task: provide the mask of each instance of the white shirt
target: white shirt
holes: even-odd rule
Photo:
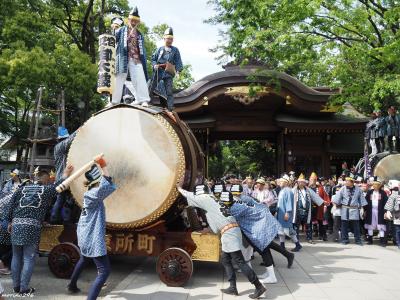
[[[371,198],[372,202],[372,206],[373,208],[378,207],[378,203],[379,201],[380,195],[379,191],[373,191]]]

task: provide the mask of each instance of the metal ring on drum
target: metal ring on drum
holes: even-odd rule
[[[183,126],[179,126],[163,115],[161,110],[144,109],[138,106],[118,105],[100,112],[87,121],[79,130],[70,148],[67,161],[77,168],[83,165],[99,152],[104,153],[109,171],[118,189],[110,197],[105,200],[107,228],[112,229],[139,228],[151,224],[158,220],[172,207],[179,195],[175,184],[183,178],[185,188],[191,188],[195,183],[196,179],[191,165],[196,165],[196,169],[203,173],[204,165],[195,164],[202,150],[192,146],[193,142],[184,135],[182,131]],[[86,191],[84,184],[84,174],[70,184],[71,192],[81,207],[83,196]],[[189,148],[196,151],[188,151]]]

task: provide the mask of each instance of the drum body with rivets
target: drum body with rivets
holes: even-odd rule
[[[146,109],[139,107],[124,105],[119,105],[100,112],[87,121],[78,131],[70,148],[67,161],[77,168],[83,165],[99,153],[104,153],[108,169],[117,188],[115,192],[105,200],[107,228],[111,229],[144,227],[161,219],[167,211],[177,209],[175,202],[179,196],[176,187],[178,181],[183,180],[184,188],[190,189],[198,182],[203,180],[204,168],[204,162],[203,155],[195,138],[184,122],[178,119],[176,123],[170,119],[159,110]],[[85,178],[83,174],[71,184],[71,191],[79,205],[82,205],[83,197],[87,189],[84,185]]]

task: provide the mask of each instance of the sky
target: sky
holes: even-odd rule
[[[192,75],[196,81],[210,74],[224,70],[214,58],[218,55],[210,52],[209,49],[215,47],[218,43],[219,37],[218,33],[222,26],[209,25],[204,23],[204,20],[214,15],[213,7],[207,4],[207,0],[170,0],[166,1],[160,0],[129,0],[130,7],[137,6],[142,21],[151,29],[154,25],[165,23],[172,27],[174,31],[174,46],[179,48],[183,63],[192,65]],[[156,46],[162,46],[163,42],[161,39]]]

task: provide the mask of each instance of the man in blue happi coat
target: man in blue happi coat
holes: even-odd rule
[[[76,131],[70,135],[67,129],[61,126],[58,129],[58,142],[54,149],[54,156],[55,162],[56,176],[55,180],[57,181],[61,180],[64,171],[66,166],[67,159],[67,155],[70,147],[76,135]],[[65,191],[57,195],[57,198],[51,211],[50,221],[53,223],[56,223],[62,220],[66,223],[71,223],[71,211],[74,204],[71,193],[69,191]]]
[[[278,232],[280,241],[280,246],[285,248],[285,240],[286,236],[290,236],[292,240],[297,246],[291,251],[298,252],[302,248],[297,237],[296,231],[294,230],[292,220],[293,220],[294,202],[294,195],[290,187],[288,187],[290,180],[289,176],[285,174],[279,180],[279,184],[281,188],[278,198],[277,211],[276,215],[277,219],[281,226]]]
[[[312,207],[313,203],[318,206],[322,205],[324,202],[322,198],[310,188],[307,185],[307,181],[302,173],[300,174],[296,185],[292,190],[294,196],[293,215],[293,227],[296,231],[297,235],[297,238],[299,238],[299,229],[300,225],[306,226],[306,238],[309,244],[313,244],[312,235]]]
[[[277,281],[274,271],[272,256],[270,250],[270,245],[274,243],[273,240],[277,233],[280,226],[269,210],[265,205],[259,203],[253,198],[244,194],[240,195],[239,185],[233,185],[230,192],[234,195],[235,199],[232,203],[226,202],[227,205],[230,205],[230,211],[237,221],[241,229],[251,246],[262,256],[264,264],[266,268],[266,272],[259,277],[262,283],[276,283]],[[293,253],[289,253],[288,260],[288,268],[292,265],[294,257]],[[223,196],[225,197],[226,191],[224,195],[221,195],[221,201]]]
[[[383,117],[381,111],[377,110],[375,112],[377,116],[378,121],[377,122],[377,133],[376,142],[378,154],[385,151],[385,141],[384,139],[386,135],[386,121],[384,115]]]
[[[49,172],[43,170],[38,172],[38,180],[36,184],[27,185],[20,188],[14,193],[8,205],[5,209],[4,218],[8,224],[8,230],[11,234],[11,239],[13,254],[11,265],[14,291],[23,295],[32,293],[36,290],[29,286],[35,263],[35,259],[40,239],[42,223],[54,197],[57,195],[56,186],[69,176],[72,172],[73,168],[69,166],[64,170],[63,177],[55,184],[50,184]]]
[[[112,97],[112,104],[116,104],[120,103],[123,91],[123,87],[127,77],[128,69],[130,76],[136,103],[141,105],[147,107],[150,100],[147,84],[148,77],[146,63],[146,55],[143,34],[138,30],[138,26],[140,23],[140,18],[137,6],[129,13],[128,20],[128,26],[118,27],[123,24],[114,23],[113,21],[112,27],[115,31],[116,43],[115,86]]]
[[[18,169],[14,169],[10,174],[11,178],[5,183],[1,191],[0,192],[0,196],[4,196],[8,194],[16,191],[21,183],[21,178],[20,180],[19,173],[20,173]]]
[[[400,117],[396,110],[395,106],[391,106],[388,110],[388,115],[385,120],[387,133],[387,139],[388,143],[389,151],[392,152],[395,150],[400,153],[400,141],[399,143],[400,135]],[[394,139],[396,139],[396,143],[395,144]]]
[[[221,233],[222,256],[221,261],[225,269],[228,281],[230,285],[227,289],[221,289],[222,292],[226,294],[238,295],[236,284],[236,274],[232,262],[235,262],[242,272],[255,287],[254,293],[248,296],[252,299],[258,299],[266,290],[257,277],[254,271],[245,262],[242,251],[243,246],[242,239],[242,234],[237,222],[230,212],[228,204],[233,202],[232,194],[229,194],[227,200],[222,191],[220,200],[216,199],[213,195],[209,194],[209,188],[204,185],[197,185],[192,193],[183,189],[178,184],[177,189],[186,199],[189,206],[197,207],[203,209],[206,213],[207,222],[211,230],[216,234]]]
[[[346,184],[335,194],[332,201],[341,211],[341,241],[344,245],[349,243],[349,235],[348,237],[349,226],[352,226],[353,231],[356,244],[362,245],[360,230],[360,209],[368,204],[364,196],[362,190],[358,186],[354,184],[354,176],[348,174],[345,180]]]
[[[166,102],[168,113],[171,116],[170,112],[172,112],[174,107],[173,88],[173,80],[176,74],[183,70],[183,66],[179,50],[177,47],[172,46],[173,40],[173,29],[169,27],[166,30],[164,34],[164,46],[160,47],[153,53],[151,61],[154,70],[151,90],[160,97],[160,101],[164,107]]]

